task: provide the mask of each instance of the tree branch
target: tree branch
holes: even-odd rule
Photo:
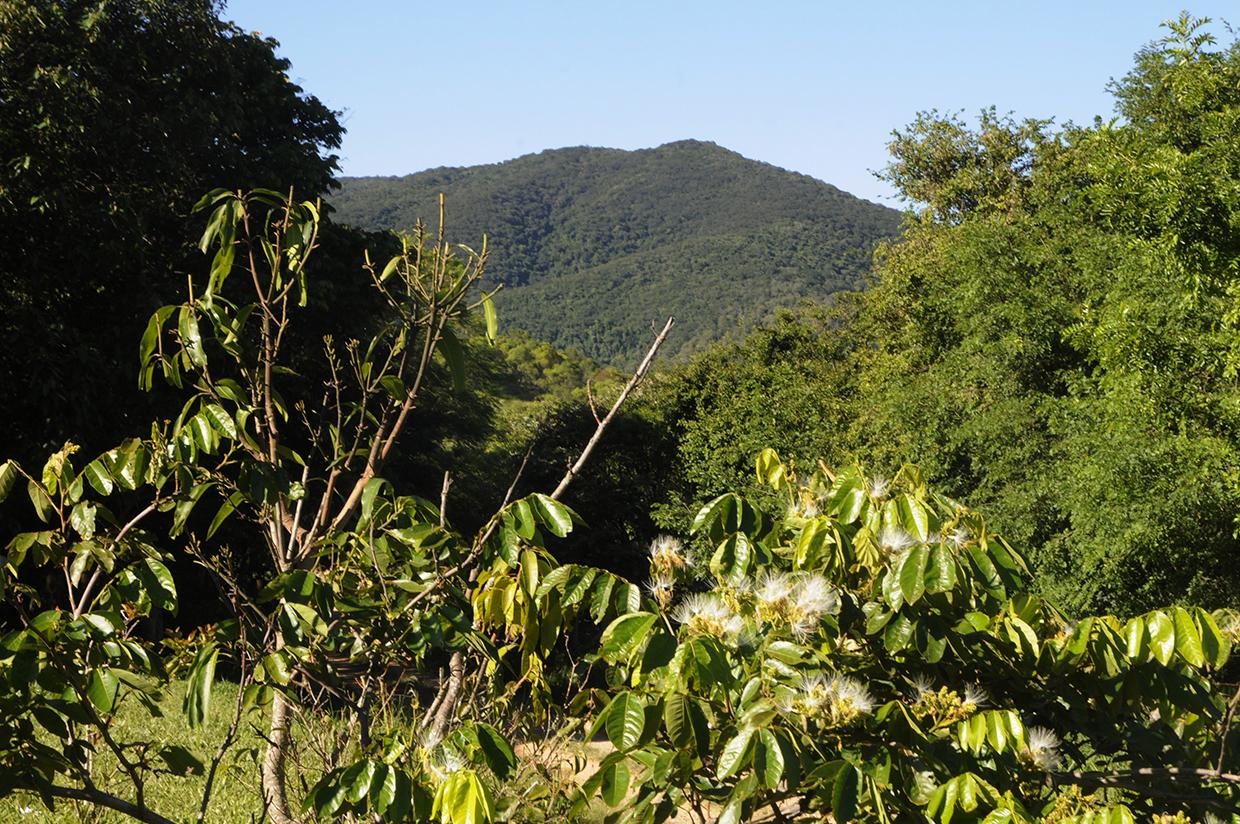
[[[587,443],[575,463],[569,468],[557,487],[548,497],[558,500],[585,464],[596,445],[600,441],[605,430],[623,404],[644,378],[660,347],[674,325],[674,318],[669,316],[662,330],[658,335],[638,367],[606,416],[599,422],[593,435]]]
[[[175,824],[174,821],[139,805],[97,789],[83,789],[53,785],[48,788],[51,795],[55,797],[81,801],[108,808],[148,824]]]

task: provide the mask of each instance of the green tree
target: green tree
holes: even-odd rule
[[[928,489],[916,468],[905,467],[891,481],[871,482],[858,467],[800,473],[766,449],[756,461],[757,476],[779,499],[768,509],[729,492],[704,505],[691,527],[712,549],[695,563],[675,538],[663,537],[650,546],[650,597],[641,610],[616,617],[603,633],[599,655],[610,667],[608,693],[586,703],[593,733],[605,733],[614,748],[582,786],[581,805],[596,795],[624,822],[665,822],[680,808],[723,822],[770,820],[899,821],[1069,822],[1201,819],[1206,814],[1240,813],[1238,757],[1224,746],[1236,723],[1221,684],[1237,633],[1236,613],[1176,607],[1123,620],[1105,615],[1070,621],[1051,602],[1027,592],[1024,560],[980,515]],[[708,568],[705,592],[691,572],[702,565]]]
[[[15,614],[0,645],[0,796],[19,791],[39,795],[47,806],[68,798],[153,822],[169,822],[172,811],[153,810],[144,788],[150,776],[165,773],[205,775],[196,820],[207,820],[215,778],[245,724],[258,726],[265,742],[259,766],[264,815],[277,823],[295,821],[304,807],[326,818],[376,814],[392,821],[436,819],[453,824],[493,819],[495,786],[517,766],[511,745],[491,723],[517,696],[547,703],[545,660],[579,609],[600,620],[638,606],[639,588],[598,570],[561,572],[544,544],[569,533],[579,518],[558,499],[581,470],[590,445],[549,494],[508,495],[472,536],[450,529],[446,477],[439,502],[397,492],[383,475],[422,403],[437,358],[456,379],[465,378],[461,334],[475,312],[493,339],[497,323],[490,293],[476,291],[487,249],[460,258],[440,233],[418,228],[382,266],[365,258],[364,270],[383,307],[369,338],[324,338],[325,378],[311,382],[287,364],[296,318],[308,300],[309,264],[318,245],[319,206],[260,189],[247,194],[214,190],[199,203],[210,212],[200,248],[214,251],[207,276],[191,283],[187,301],[156,309],[141,340],[141,385],[161,379],[187,396],[178,416],[76,468],[72,443],[52,456],[37,474],[10,460],[0,465],[0,499],[22,481],[43,528],[18,534],[7,546],[3,581]],[[136,631],[155,609],[177,610],[186,560],[206,568],[227,618],[203,634],[185,678],[184,715],[193,728],[210,714],[216,667],[227,667],[239,681],[227,731],[213,753],[195,753],[116,722],[120,705],[136,703],[155,714],[160,694],[173,686],[158,647]],[[328,731],[332,744],[303,804],[287,774],[297,714],[346,713],[349,722]],[[441,662],[447,666],[433,699],[424,705],[401,680]],[[577,593],[535,597],[545,577]],[[466,691],[489,695],[492,706],[462,701]],[[605,422],[643,377],[633,376]],[[117,781],[99,768],[100,756],[116,767]]]
[[[1134,71],[1114,87],[1121,121],[1053,130],[1047,122],[1015,120],[984,112],[975,128],[954,117],[923,116],[893,139],[889,177],[912,203],[901,238],[879,248],[873,287],[844,305],[819,333],[775,326],[737,349],[719,349],[684,372],[677,421],[681,476],[693,493],[675,507],[682,524],[693,504],[728,489],[745,489],[739,467],[759,435],[807,468],[820,456],[834,463],[863,455],[873,471],[888,475],[913,459],[943,492],[987,510],[996,527],[1027,549],[1041,590],[1070,611],[1105,609],[1128,614],[1182,598],[1213,606],[1236,605],[1240,453],[1237,449],[1237,214],[1240,46],[1214,50],[1201,21],[1185,18],[1169,24],[1169,36],[1139,53]],[[819,342],[758,358],[771,341],[802,335]]]
[[[0,381],[11,394],[6,413],[5,452],[32,458],[72,437],[99,450],[150,418],[159,405],[143,405],[131,394],[135,341],[151,311],[182,293],[189,265],[188,215],[199,194],[213,187],[295,186],[299,192],[321,193],[331,186],[342,129],[335,114],[288,79],[288,62],[275,54],[275,43],[220,20],[222,4],[213,0],[3,0],[0,4],[0,246],[6,251],[0,274]],[[95,400],[81,404],[81,391]]]

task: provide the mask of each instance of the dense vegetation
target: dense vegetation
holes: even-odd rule
[[[975,128],[954,117],[924,115],[894,139],[890,177],[917,206],[900,240],[880,250],[874,287],[827,312],[784,321],[738,347],[719,348],[673,378],[651,413],[675,426],[684,504],[745,485],[750,453],[766,443],[808,466],[862,456],[874,473],[890,477],[904,461],[915,460],[946,493],[986,509],[996,526],[1030,553],[1042,589],[1073,609],[1136,611],[1174,600],[1234,606],[1240,587],[1236,512],[1240,510],[1236,375],[1236,288],[1240,120],[1240,48],[1212,51],[1198,24],[1185,19],[1163,41],[1141,52],[1132,73],[1114,85],[1120,121],[1054,130],[1044,122],[1019,122],[985,113]],[[684,506],[665,525],[687,523]]]
[[[1236,274],[1240,246],[1240,43],[1217,50],[1203,23],[1185,16],[1114,86],[1121,119],[1054,130],[1048,122],[924,115],[895,135],[889,177],[913,204],[903,234],[881,247],[870,288],[761,326],[741,344],[714,345],[690,362],[651,376],[603,369],[580,351],[500,332],[488,250],[473,222],[490,207],[461,202],[473,235],[447,226],[440,203],[425,211],[432,228],[409,236],[334,226],[313,194],[328,187],[340,124],[290,82],[272,44],[221,22],[219,4],[174,0],[0,3],[0,230],[29,252],[0,290],[12,354],[11,455],[0,455],[0,818],[49,812],[57,820],[1161,822],[1240,818]],[[468,177],[572,159],[596,188],[571,192],[617,207],[660,197],[676,208],[629,214],[652,221],[671,214],[727,229],[698,238],[708,253],[817,258],[815,231],[838,273],[863,263],[838,210],[781,213],[790,186],[821,205],[847,196],[699,143],[636,154],[577,150],[527,158]],[[531,232],[522,250],[610,272],[584,241],[669,263],[698,240],[663,244],[650,224],[631,234],[565,207],[572,234]],[[714,179],[696,212],[665,176],[635,170],[610,190],[601,171],[611,162]],[[123,332],[146,395],[131,394],[104,368]],[[573,285],[550,269],[510,291],[573,296]],[[769,199],[764,217],[732,197],[752,185]],[[55,404],[12,391],[42,381]],[[227,178],[192,205],[203,176]],[[172,142],[186,118],[203,133]]]
[[[507,322],[562,348],[574,348],[603,363],[631,366],[642,355],[651,327],[672,313],[680,323],[664,357],[701,350],[713,341],[734,337],[766,318],[776,309],[860,285],[875,243],[897,232],[897,212],[853,197],[819,181],[747,159],[711,143],[684,141],[638,152],[578,147],[549,151],[490,166],[432,170],[398,178],[345,178],[330,199],[340,222],[369,229],[407,228],[431,212],[439,192],[446,192],[464,236],[489,235],[491,279],[507,287],[496,300]]]
[[[319,193],[331,187],[342,129],[333,112],[290,81],[274,43],[220,20],[216,0],[109,2],[105,3],[2,0],[0,8],[0,243],[0,386],[5,387],[5,453],[33,458],[71,437],[99,449],[142,426],[153,414],[176,414],[133,392],[134,344],[151,312],[183,291],[192,249],[189,210],[202,193],[219,184]]]

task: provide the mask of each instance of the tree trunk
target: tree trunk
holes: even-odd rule
[[[287,796],[285,780],[287,749],[291,742],[290,728],[292,720],[292,706],[282,693],[276,692],[272,704],[268,746],[261,765],[262,788],[266,813],[273,824],[298,824],[291,814]]]
[[[442,701],[435,712],[429,735],[429,740],[435,742],[441,741],[454,714],[464,677],[464,656],[459,650],[451,655],[449,666],[449,676],[446,689]]]

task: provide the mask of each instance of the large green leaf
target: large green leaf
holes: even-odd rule
[[[186,683],[186,693],[183,705],[183,709],[190,727],[197,728],[202,726],[208,714],[216,664],[218,655],[218,648],[214,642],[206,644],[198,651],[188,673]]]
[[[938,593],[952,590],[955,586],[957,581],[955,561],[949,548],[941,544],[931,548],[929,559],[926,570],[925,591],[931,593]]]
[[[572,511],[565,505],[541,493],[535,493],[528,498],[533,511],[550,532],[558,537],[565,537],[573,528],[574,517]]]
[[[0,502],[3,502],[11,491],[20,476],[17,464],[11,460],[7,460],[0,464]]]
[[[718,778],[722,780],[734,775],[748,764],[752,756],[752,744],[755,733],[754,728],[746,726],[741,728],[726,744],[719,756],[716,773]]]
[[[102,713],[110,713],[115,708],[119,692],[120,682],[116,675],[107,667],[98,667],[91,672],[87,684],[87,696],[92,704]]]
[[[1146,627],[1148,635],[1150,650],[1158,661],[1164,665],[1168,664],[1175,651],[1176,642],[1174,622],[1163,611],[1153,611],[1146,616]]]
[[[1200,632],[1191,615],[1183,608],[1178,606],[1173,609],[1172,614],[1175,630],[1175,638],[1176,650],[1181,658],[1191,666],[1200,667],[1204,664],[1204,657]]]
[[[926,571],[930,553],[928,547],[923,545],[912,548],[908,553],[900,567],[898,575],[901,590],[906,603],[913,604],[917,602],[924,592],[925,588]]]
[[[488,767],[501,781],[506,780],[515,771],[517,764],[516,755],[508,742],[499,732],[489,725],[482,723],[478,723],[475,728],[480,749]]]
[[[775,789],[783,778],[785,766],[783,754],[775,734],[768,729],[761,729],[758,733],[758,741],[755,749],[754,762],[755,771],[762,785],[770,789]]]
[[[605,765],[601,771],[601,779],[600,794],[604,802],[611,807],[618,807],[623,801],[628,791],[630,780],[630,771],[624,759],[617,759]]]
[[[633,612],[618,617],[612,621],[604,631],[600,644],[599,655],[610,664],[629,660],[639,647],[647,640],[650,630],[658,619],[657,615],[647,612]]]
[[[629,690],[618,694],[603,711],[605,717],[604,728],[610,741],[620,750],[628,750],[634,747],[640,742],[644,728],[646,704],[639,695]]]
[[[846,765],[838,772],[832,791],[832,810],[835,821],[841,824],[852,820],[857,814],[860,779],[860,772],[851,765]]]
[[[1203,654],[1206,662],[1216,668],[1221,668],[1227,661],[1230,655],[1231,645],[1229,640],[1222,633],[1210,613],[1200,608],[1195,608],[1194,613],[1200,630]]]

